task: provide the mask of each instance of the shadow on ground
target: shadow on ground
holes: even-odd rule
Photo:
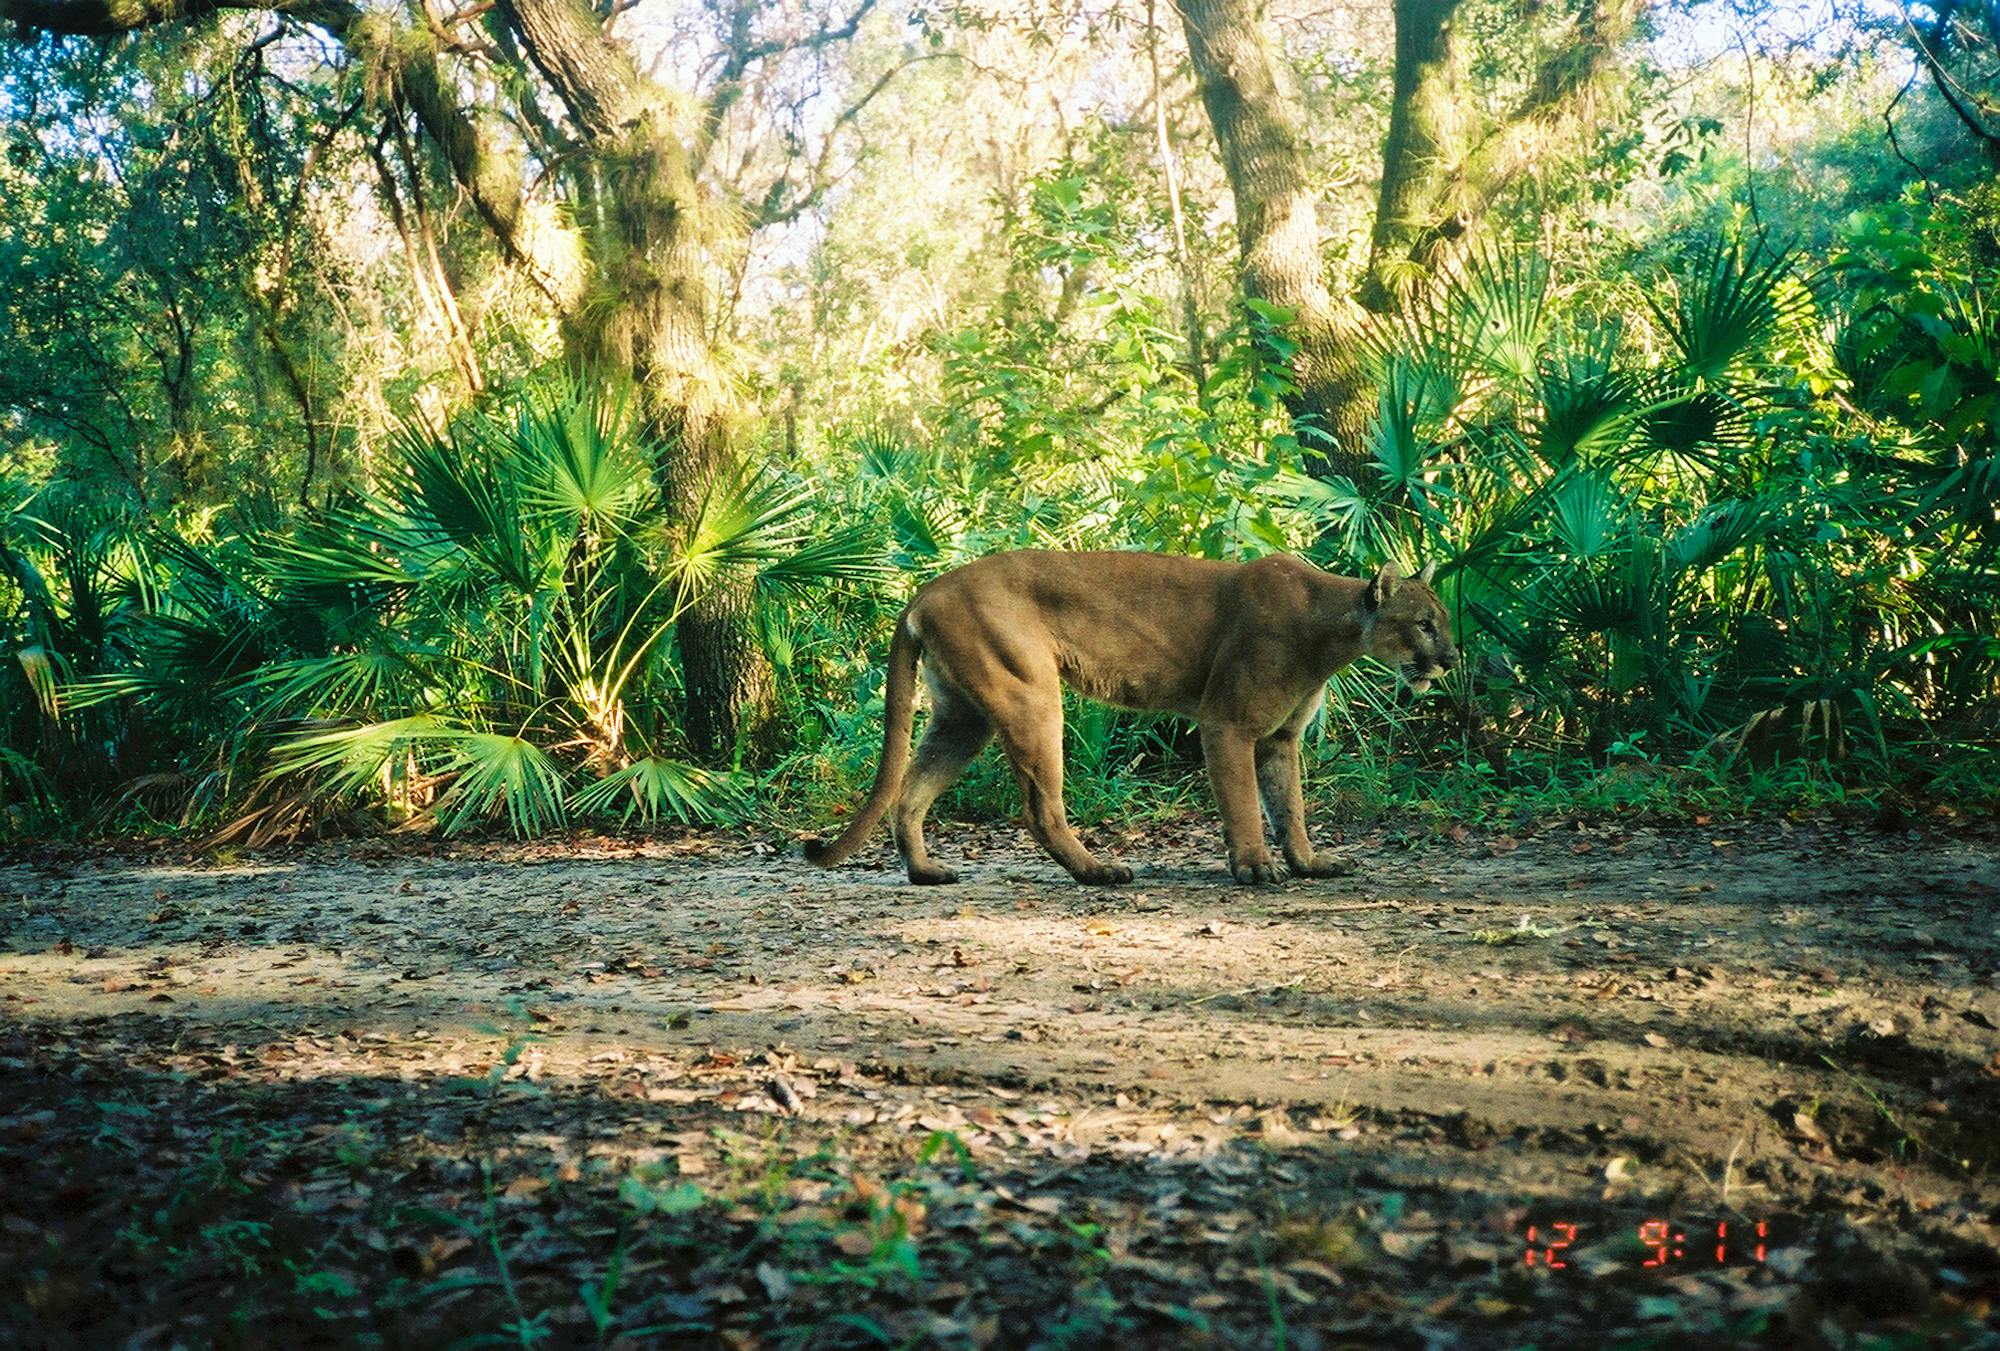
[[[1251,893],[1219,884],[1194,851],[1157,850],[1131,888],[1091,892],[1060,881],[1008,831],[959,831],[968,884],[933,892],[866,868],[821,875],[737,840],[428,851],[322,847],[222,866],[114,857],[30,857],[1,870],[0,1338],[17,1345],[441,1345],[489,1335],[507,1344],[1468,1346],[1993,1343],[2000,1024],[2000,866],[1983,838],[1883,836],[1825,826],[1690,831],[1602,828],[1353,840],[1364,875]]]

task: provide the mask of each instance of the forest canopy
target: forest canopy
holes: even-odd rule
[[[1358,803],[1549,792],[1601,803],[1703,804],[1749,790],[1873,801],[1990,799],[2000,641],[1995,638],[2000,235],[2000,33],[1990,6],[1401,0],[1389,6],[1208,0],[1006,4],[873,0],[417,0],[0,0],[0,452],[9,495],[0,528],[0,774],[10,831],[181,826],[247,842],[368,822],[540,831],[582,821],[729,821],[764,803],[845,800],[870,766],[889,622],[917,583],[1000,548],[1144,548],[1233,559],[1286,549],[1348,575],[1431,562],[1469,658],[1441,692],[1413,703],[1379,670],[1343,674],[1316,736],[1319,775]],[[1084,812],[1189,772],[1189,740],[1174,724],[1095,708],[1072,718],[1071,757]],[[997,772],[958,789],[960,811],[1005,810]]]

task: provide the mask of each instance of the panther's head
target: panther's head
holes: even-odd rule
[[[1436,565],[1430,564],[1414,577],[1403,578],[1393,566],[1386,566],[1367,583],[1362,598],[1363,623],[1369,654],[1396,667],[1413,692],[1421,694],[1455,666],[1459,656],[1450,632],[1449,620],[1430,584]]]

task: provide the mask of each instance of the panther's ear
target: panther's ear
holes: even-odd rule
[[[1363,609],[1371,613],[1380,609],[1394,593],[1400,579],[1394,565],[1385,565],[1366,585],[1362,599]]]
[[[1436,567],[1435,561],[1425,563],[1416,578],[1420,583],[1428,585],[1432,582]]]

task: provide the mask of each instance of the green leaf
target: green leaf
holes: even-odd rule
[[[286,738],[275,747],[265,780],[276,781],[295,778],[307,780],[314,790],[337,796],[356,793],[373,786],[393,756],[413,746],[453,742],[468,734],[461,728],[429,713],[313,732]]]
[[[535,548],[527,531],[526,476],[520,463],[491,455],[479,442],[455,431],[437,436],[409,426],[395,440],[404,481],[401,494],[404,510],[519,593],[532,594],[544,588],[558,560],[545,548]]]
[[[561,768],[546,752],[523,737],[486,733],[466,733],[457,738],[452,766],[458,775],[439,804],[444,832],[453,834],[467,824],[504,815],[516,836],[525,838],[562,824],[568,809],[567,780]]]
[[[638,1177],[628,1177],[620,1184],[619,1197],[640,1214],[674,1216],[690,1214],[706,1205],[710,1198],[698,1185],[690,1182],[672,1186],[651,1184]]]
[[[622,406],[586,386],[568,386],[554,396],[529,402],[504,437],[509,458],[519,462],[527,471],[521,499],[534,510],[552,517],[567,532],[586,530],[620,531],[631,525],[638,508],[652,492],[651,458],[630,435]]]
[[[1719,381],[1741,362],[1753,355],[1775,332],[1788,304],[1803,303],[1802,292],[1782,299],[1778,283],[1790,274],[1790,257],[1784,251],[1767,255],[1761,242],[1746,250],[1717,240],[1697,250],[1691,272],[1664,302],[1647,293],[1647,303],[1680,352],[1686,373],[1702,381]]]
[[[579,815],[592,816],[619,810],[621,819],[629,822],[635,815],[648,825],[668,816],[685,823],[722,824],[741,820],[749,802],[743,779],[656,756],[643,758],[600,779],[575,794],[570,804]]]

